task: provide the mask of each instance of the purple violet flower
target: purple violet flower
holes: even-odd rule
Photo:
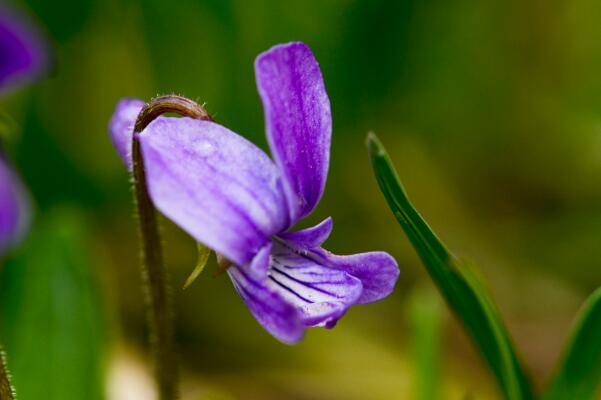
[[[0,4],[0,93],[11,88],[25,84],[37,78],[48,69],[49,64],[47,46],[40,32],[24,14],[9,9]]]
[[[257,86],[264,106],[267,136],[274,160],[241,136],[213,122],[186,118],[160,117],[153,121],[139,135],[150,197],[159,210],[195,238],[232,262],[228,272],[236,289],[254,316],[273,336],[286,343],[294,343],[300,340],[306,327],[333,327],[352,305],[368,303],[382,299],[392,292],[399,273],[396,261],[386,252],[373,252],[344,256],[335,255],[320,247],[332,231],[333,223],[331,217],[311,228],[293,232],[288,230],[314,209],[323,194],[328,170],[332,127],[330,105],[319,66],[310,49],[304,43],[290,43],[276,46],[257,57],[255,64]],[[131,171],[131,146],[134,122],[144,103],[133,98],[119,101],[110,124],[110,132],[114,145],[127,166]]]

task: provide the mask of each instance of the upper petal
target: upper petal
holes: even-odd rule
[[[155,119],[139,136],[146,173],[149,195],[158,209],[196,239],[224,256],[237,265],[247,265],[260,250],[269,243],[271,236],[280,231],[290,223],[279,171],[266,154],[244,138],[215,123],[187,118],[163,118]]]
[[[20,239],[29,222],[30,216],[29,204],[21,183],[13,172],[0,155],[0,256],[8,248]]]
[[[109,131],[111,139],[118,153],[128,170],[132,171],[132,139],[135,122],[145,103],[141,100],[133,98],[124,98],[118,102],[109,125]]]
[[[22,84],[36,78],[48,68],[48,48],[39,31],[23,14],[7,9],[3,4],[0,8],[0,91],[18,84]]]
[[[310,49],[303,43],[295,42],[276,46],[258,56],[255,62],[256,79],[259,93],[263,103],[267,137],[274,159],[283,173],[285,189],[293,222],[310,213],[319,201],[323,193],[328,172],[332,125],[330,105],[319,66]]]
[[[326,265],[344,271],[361,280],[363,287],[363,292],[357,303],[370,303],[381,299],[389,295],[393,290],[399,275],[399,270],[398,265],[394,258],[387,253],[383,252],[369,252],[343,256],[336,255],[322,248],[312,249],[311,254],[319,259]]]
[[[267,286],[264,281],[257,280],[240,268],[235,266],[228,269],[228,273],[236,289],[247,305],[253,315],[264,328],[275,337],[285,343],[292,344],[298,342],[303,336],[304,327],[301,321],[299,312],[296,307],[288,302],[279,294]]]

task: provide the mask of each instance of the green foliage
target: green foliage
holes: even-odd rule
[[[10,115],[0,110],[0,146],[11,138],[16,123]]]
[[[67,40],[84,29],[85,25],[93,10],[93,0],[79,0],[75,2],[67,0],[57,0],[50,2],[43,0],[27,0],[29,6],[36,15],[43,16],[43,21],[53,38],[61,40]]]
[[[583,400],[594,399],[601,382],[601,288],[598,288],[590,297],[583,307],[577,319],[576,325],[557,372],[544,398],[546,400],[578,399]]]
[[[441,398],[441,374],[440,367],[442,354],[440,341],[441,331],[441,303],[434,290],[418,289],[412,297],[410,305],[410,313],[412,332],[413,359],[415,366],[415,399],[424,400],[435,400]]]
[[[52,212],[38,219],[39,223],[20,252],[7,261],[2,272],[0,297],[2,338],[8,357],[12,378],[19,400],[58,399],[62,400],[103,399],[103,382],[105,330],[104,309],[98,292],[97,281],[91,272],[91,262],[86,252],[85,227],[74,214]]]
[[[525,374],[519,362],[507,331],[493,302],[486,290],[472,271],[467,268],[467,264],[454,257],[437,237],[411,203],[384,148],[374,134],[370,134],[368,138],[369,154],[378,183],[393,213],[418,253],[430,275],[452,309],[462,322],[494,374],[506,399],[532,399],[533,394]]]
[[[27,111],[28,117],[23,126],[23,136],[16,144],[14,161],[17,169],[27,184],[28,189],[31,193],[42,213],[56,205],[66,202],[75,202],[80,205],[91,206],[97,206],[106,202],[106,198],[100,193],[96,182],[83,174],[81,169],[75,164],[74,160],[64,156],[59,145],[51,135],[41,118],[40,111],[37,104],[31,104]],[[53,168],[43,168],[49,165]]]

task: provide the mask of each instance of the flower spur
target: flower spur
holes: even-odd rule
[[[333,327],[352,305],[380,300],[392,292],[399,273],[395,260],[385,252],[373,252],[344,256],[335,255],[320,247],[332,231],[333,223],[331,217],[314,227],[294,232],[288,230],[316,207],[324,191],[329,162],[332,123],[330,105],[319,66],[310,49],[303,43],[295,42],[276,46],[257,57],[255,64],[257,86],[264,107],[267,137],[274,161],[251,142],[215,122],[190,118],[158,117],[137,135],[145,168],[148,192],[156,208],[197,240],[229,260],[232,265],[227,271],[234,285],[254,316],[273,336],[286,343],[294,343],[300,340],[306,327]],[[145,103],[134,98],[119,101],[110,124],[110,132],[114,145],[127,166],[132,170],[131,147],[134,123]]]

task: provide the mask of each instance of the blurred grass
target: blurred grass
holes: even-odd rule
[[[21,250],[8,259],[1,274],[0,300],[1,308],[1,336],[4,342],[11,372],[18,399],[29,400],[46,399],[104,399],[105,347],[107,336],[107,320],[97,278],[90,268],[94,265],[86,251],[87,246],[82,221],[70,210],[49,213],[39,219],[36,227]]]
[[[195,264],[195,243],[171,224],[165,224],[168,261],[173,277],[181,355],[189,376],[205,385],[221,382],[237,398],[345,398],[371,391],[373,399],[402,398],[413,373],[410,356],[405,309],[410,289],[428,279],[380,197],[364,151],[363,138],[369,129],[380,133],[418,208],[460,254],[466,250],[482,267],[501,309],[539,383],[549,375],[579,304],[601,281],[601,247],[596,243],[601,234],[601,49],[600,2],[593,0],[562,2],[513,1],[321,0],[300,1],[184,0],[168,5],[157,0],[58,1],[23,0],[14,2],[31,11],[46,28],[55,45],[56,67],[49,79],[0,101],[0,109],[12,118],[10,150],[38,205],[38,218],[65,204],[85,215],[84,234],[91,238],[91,259],[103,262],[97,273],[111,284],[101,292],[119,318],[117,337],[144,349],[145,339],[135,231],[128,177],[108,139],[106,128],[116,100],[127,95],[147,99],[158,94],[176,92],[203,101],[220,122],[266,148],[262,112],[253,77],[253,57],[277,42],[302,39],[312,47],[321,65],[332,104],[334,127],[331,171],[324,199],[307,224],[332,214],[337,225],[327,247],[342,254],[379,248],[391,252],[399,261],[402,273],[397,292],[384,302],[352,310],[332,332],[311,332],[306,341],[293,349],[276,343],[253,321],[225,278],[203,276],[184,292],[179,289]],[[442,324],[444,398],[457,398],[469,392],[479,399],[493,396],[484,369],[451,321]],[[455,371],[459,362],[466,373]]]
[[[575,319],[575,325],[565,348],[556,372],[543,398],[549,400],[572,397],[582,399],[593,399],[601,394],[601,344],[599,340],[601,333],[601,288],[598,288],[587,300]]]
[[[443,314],[442,310],[443,306],[438,293],[431,287],[417,287],[409,303],[409,315],[411,319],[412,333],[413,368],[415,369],[415,392],[413,397],[417,400],[436,400],[441,398],[442,388],[441,370],[442,362],[441,327]]]

